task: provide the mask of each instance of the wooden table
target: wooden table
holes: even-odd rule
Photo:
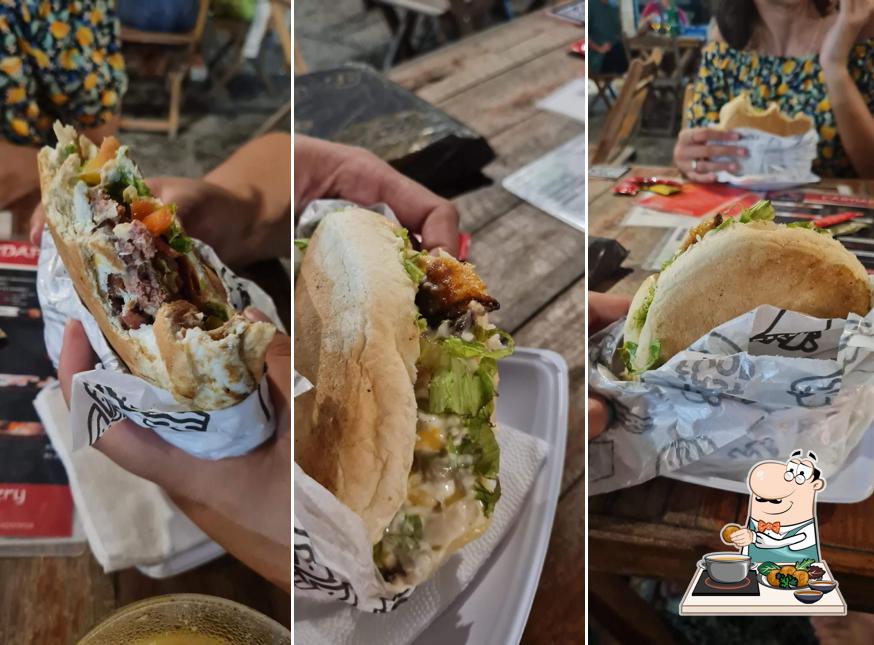
[[[590,498],[588,519],[590,581],[603,574],[618,574],[624,576],[643,576],[687,583],[698,559],[706,552],[724,550],[718,531],[728,522],[746,523],[749,496],[702,487],[661,477],[631,488]],[[822,553],[840,583],[842,592],[851,611],[874,611],[874,596],[870,593],[874,575],[874,497],[857,504],[818,504],[818,516]],[[621,227],[620,223],[632,203],[632,198],[615,196],[610,190],[615,182],[590,178],[588,219],[590,235],[616,238],[630,253],[623,266],[634,270],[607,284],[590,285],[590,289],[632,296],[649,273],[639,267],[667,230],[661,228]],[[822,181],[815,189],[834,189],[838,183],[849,186],[857,194],[871,194],[874,182],[854,180]],[[679,176],[679,172],[673,168],[633,167],[626,176],[642,175]],[[596,601],[590,600],[594,617]]]
[[[501,305],[494,322],[511,332],[519,345],[552,349],[564,355],[570,370],[571,402],[566,456],[561,494],[542,577],[522,642],[552,644],[581,643],[584,633],[584,407],[582,398],[585,357],[583,337],[585,235],[502,190],[499,182],[510,173],[583,132],[584,124],[534,108],[534,102],[583,73],[583,63],[568,56],[568,45],[583,36],[580,29],[537,13],[498,26],[394,69],[389,77],[487,137],[498,158],[484,171],[495,183],[456,198],[463,229],[472,233],[470,258]]]

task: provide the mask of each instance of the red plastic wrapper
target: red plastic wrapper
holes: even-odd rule
[[[638,194],[640,190],[645,190],[652,187],[661,186],[667,187],[674,189],[678,192],[682,187],[682,183],[676,180],[653,177],[634,176],[626,179],[620,182],[613,188],[613,193],[621,195],[634,196]]]
[[[465,232],[461,232],[458,236],[458,243],[459,249],[457,259],[461,261],[466,260],[469,250],[470,243],[471,239],[471,235]]]
[[[813,225],[820,228],[833,226],[842,223],[861,217],[862,213],[848,211],[825,216],[813,219],[812,221]]]

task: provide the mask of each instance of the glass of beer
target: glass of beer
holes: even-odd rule
[[[196,594],[173,594],[143,600],[122,608],[90,632],[80,641],[78,645],[116,645],[123,643],[130,645],[290,645],[291,639],[289,630],[264,615],[237,603],[221,598]]]

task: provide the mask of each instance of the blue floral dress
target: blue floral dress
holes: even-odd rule
[[[53,141],[52,124],[56,118],[82,129],[92,128],[110,120],[118,109],[120,100],[127,86],[124,62],[121,52],[120,29],[111,0],[0,0],[0,138],[22,145],[42,145]]]
[[[819,135],[818,156],[813,165],[813,171],[824,177],[853,177],[857,175],[841,143],[827,94],[822,70],[816,54],[794,57],[764,55],[735,49],[723,42],[710,42],[703,49],[702,62],[689,109],[689,122],[692,127],[704,126],[718,121],[721,107],[745,90],[750,95],[753,105],[764,109],[770,102],[776,102],[782,111],[791,115],[801,112],[811,117]],[[874,38],[856,45],[850,54],[849,71],[870,109],[874,112]]]

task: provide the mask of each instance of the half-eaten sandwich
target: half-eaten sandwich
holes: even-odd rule
[[[172,393],[177,400],[192,409],[209,410],[222,409],[238,403],[257,387],[264,371],[266,349],[276,330],[269,323],[251,322],[234,311],[221,280],[201,256],[178,222],[173,204],[165,204],[151,194],[135,164],[128,158],[127,149],[111,136],[104,139],[99,149],[84,136],[78,137],[74,129],[56,124],[57,147],[43,147],[38,156],[43,203],[47,225],[59,254],[80,297],[114,350],[131,372]]]

